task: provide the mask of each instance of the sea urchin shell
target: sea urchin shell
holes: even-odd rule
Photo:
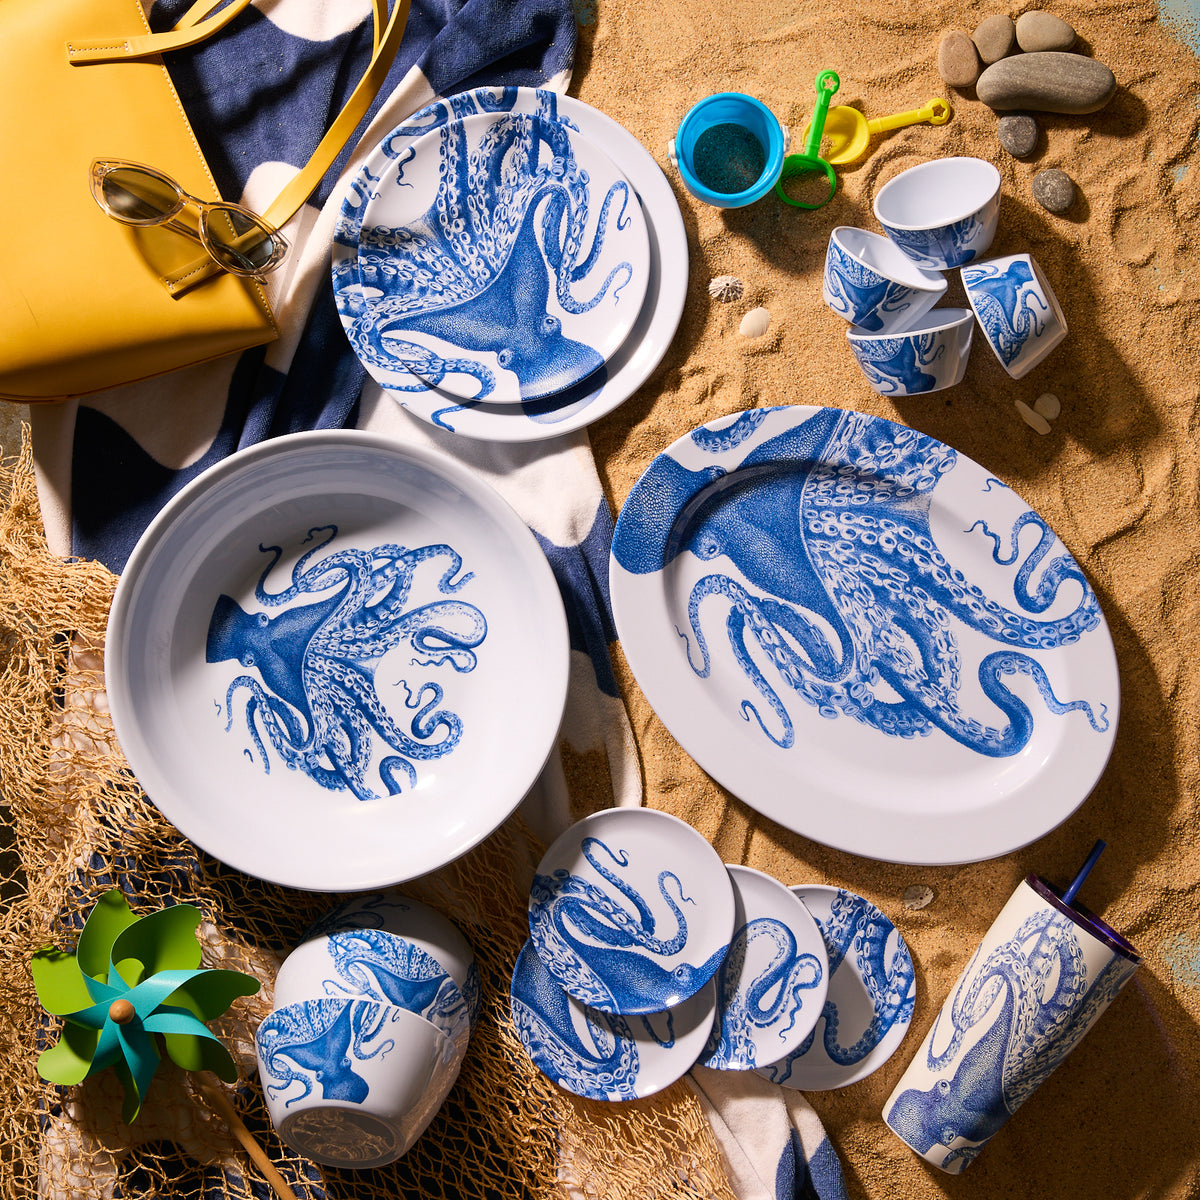
[[[732,302],[740,299],[744,292],[744,285],[738,277],[730,275],[722,275],[712,279],[709,285],[709,293],[715,299],[722,302]]]

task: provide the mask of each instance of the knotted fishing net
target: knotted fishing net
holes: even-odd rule
[[[458,1081],[435,1122],[407,1155],[393,1166],[358,1173],[317,1167],[279,1142],[266,1115],[254,1061],[253,1032],[270,1009],[273,973],[308,925],[340,899],[279,888],[241,875],[200,853],[163,819],[137,786],[113,739],[103,692],[103,634],[117,578],[97,563],[57,559],[44,544],[28,441],[19,458],[0,464],[0,772],[4,816],[0,871],[5,900],[0,923],[0,1200],[89,1200],[113,1197],[270,1197],[269,1185],[190,1078],[164,1061],[135,1124],[120,1122],[121,1087],[111,1071],[67,1090],[46,1084],[36,1075],[36,1055],[57,1037],[56,1021],[41,1011],[27,965],[34,950],[47,943],[72,949],[84,918],[101,893],[119,885],[139,914],[176,901],[192,904],[203,913],[204,966],[245,970],[264,981],[259,995],[240,1000],[213,1025],[240,1065],[241,1078],[227,1096],[297,1197],[424,1198],[730,1196],[709,1125],[683,1083],[648,1100],[609,1105],[569,1097],[531,1066],[509,1021],[508,988],[512,967],[527,933],[526,900],[539,849],[518,816],[454,866],[402,889],[446,914],[473,944],[482,978],[483,1008]]]

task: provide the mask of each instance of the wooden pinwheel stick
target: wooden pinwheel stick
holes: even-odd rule
[[[280,1200],[298,1200],[294,1192],[282,1177],[266,1153],[242,1120],[220,1086],[210,1084],[203,1080],[198,1083],[202,1094],[226,1123],[236,1139],[249,1155]]]

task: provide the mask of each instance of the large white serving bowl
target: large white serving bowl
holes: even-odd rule
[[[166,817],[203,850],[247,874],[308,890],[357,891],[386,886],[426,874],[467,852],[506,819],[536,780],[554,744],[565,703],[569,650],[562,600],[548,563],[530,531],[493,489],[459,464],[439,454],[358,430],[290,434],[241,451],[206,471],[163,508],[139,541],[118,586],[107,631],[106,682],[117,738],[139,782]]]

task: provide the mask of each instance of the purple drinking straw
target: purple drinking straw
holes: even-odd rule
[[[1075,896],[1106,846],[1106,842],[1102,840],[1097,840],[1087,859],[1074,878],[1062,896],[1062,901],[1066,905],[1071,907]]]

